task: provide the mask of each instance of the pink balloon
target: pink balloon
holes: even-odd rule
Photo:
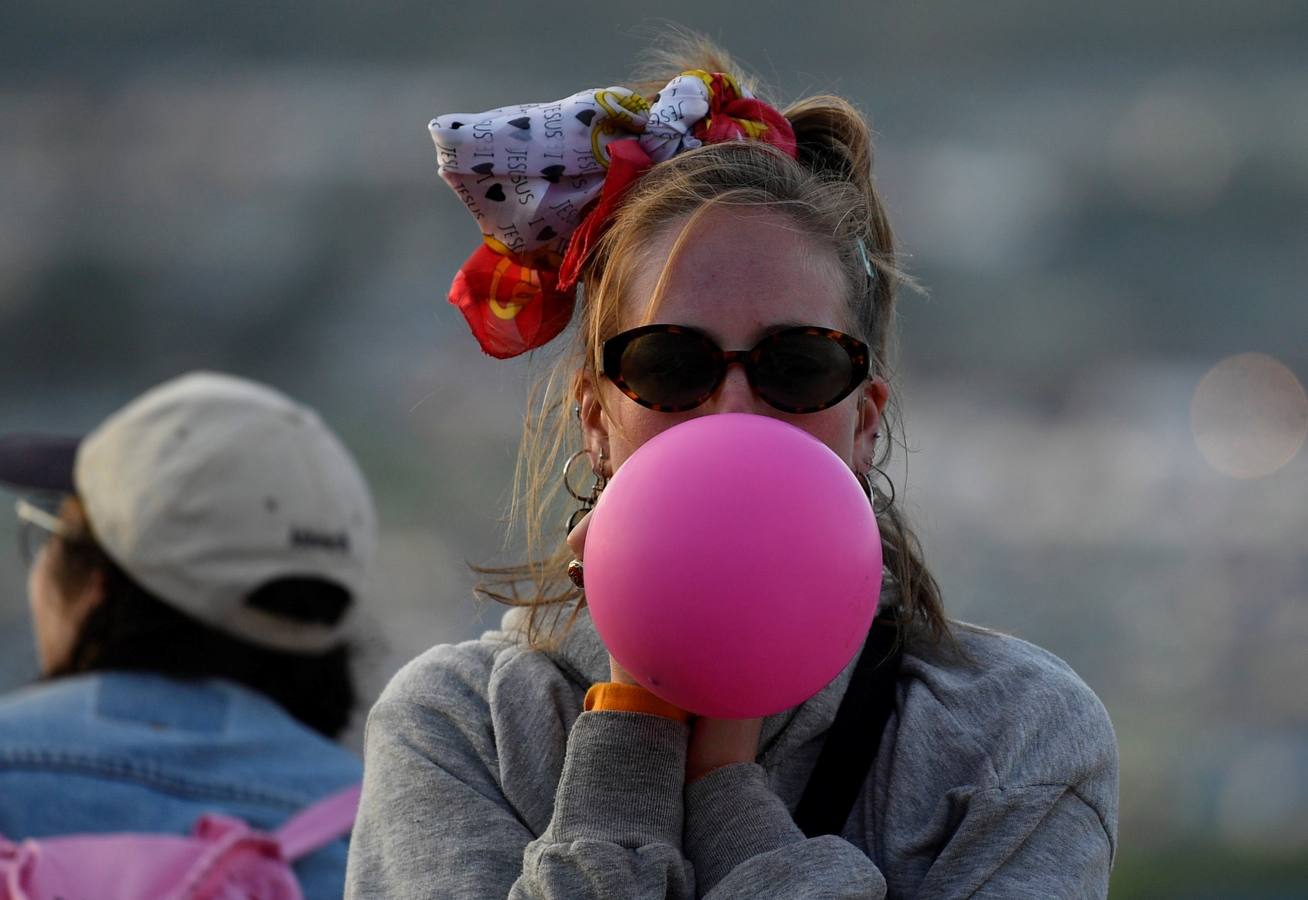
[[[875,613],[881,585],[882,552],[872,507],[848,466],[822,442],[801,429],[767,416],[719,414],[693,418],[650,439],[620,467],[602,494],[591,519],[585,546],[586,597],[598,634],[617,661],[646,688],[667,701],[696,714],[720,718],[762,717],[795,706],[820,691],[847,665],[863,641]]]

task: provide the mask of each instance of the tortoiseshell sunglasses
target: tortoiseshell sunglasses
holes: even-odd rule
[[[628,330],[606,340],[602,347],[603,375],[634,401],[655,411],[678,412],[693,409],[708,400],[722,383],[731,362],[742,363],[752,389],[773,408],[790,413],[813,413],[830,408],[852,393],[869,375],[869,349],[862,341],[838,331],[814,326],[791,326],[768,334],[751,349],[725,351],[703,332],[675,324],[652,324]]]

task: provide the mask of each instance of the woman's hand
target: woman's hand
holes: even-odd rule
[[[686,764],[686,783],[690,784],[714,770],[730,764],[755,761],[763,722],[763,718],[739,719],[718,719],[699,717],[694,720]]]
[[[753,762],[756,757],[763,719],[716,719],[699,717],[694,720],[687,758],[686,781],[690,783],[718,768],[740,762]],[[567,536],[567,543],[577,559],[584,559],[584,544],[591,516],[589,511]],[[611,682],[627,684],[639,684],[610,653]]]

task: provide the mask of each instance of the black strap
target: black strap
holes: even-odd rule
[[[895,685],[902,653],[894,610],[874,621],[818,760],[794,815],[795,822],[809,838],[829,834],[841,834],[879,748],[884,727],[895,702]]]

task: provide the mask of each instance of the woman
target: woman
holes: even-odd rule
[[[643,96],[615,88],[473,116],[442,116],[431,123],[444,175],[479,220],[487,241],[459,272],[452,294],[488,353],[508,356],[549,340],[569,319],[573,282],[580,286],[579,325],[526,426],[516,515],[525,523],[531,562],[499,571],[487,592],[513,603],[501,630],[464,645],[435,647],[397,674],[370,715],[365,748],[365,787],[346,883],[349,896],[560,897],[1104,897],[1116,842],[1117,758],[1112,726],[1093,692],[1059,659],[1022,641],[947,621],[937,589],[895,504],[871,485],[888,456],[889,366],[897,272],[891,231],[872,180],[869,127],[850,105],[835,97],[814,97],[777,113],[739,86],[721,54],[700,44],[700,56],[673,63]],[[562,457],[580,444],[597,479],[590,498],[644,441],[691,417],[739,411],[780,418],[820,438],[865,481],[878,515],[888,572],[881,603],[896,619],[903,648],[889,714],[868,776],[836,834],[809,836],[794,821],[854,667],[801,706],[764,720],[726,721],[690,717],[638,687],[600,642],[566,570],[584,571],[584,517],[564,542],[542,517]],[[714,364],[715,350],[760,349],[753,367]],[[787,353],[817,362],[818,375],[785,375]],[[497,205],[517,196],[528,212],[511,219]]]
[[[158,386],[119,411],[84,439],[23,435],[0,437],[0,482],[24,495],[17,503],[29,572],[28,594],[42,680],[0,698],[0,834],[13,841],[81,833],[130,832],[189,834],[202,813],[227,813],[269,831],[315,801],[359,781],[359,760],[335,741],[348,723],[356,695],[342,626],[365,576],[375,539],[375,518],[368,489],[352,458],[312,411],[261,385],[226,376],[198,372]],[[308,898],[341,896],[347,844],[340,839],[297,863],[294,869]]]

